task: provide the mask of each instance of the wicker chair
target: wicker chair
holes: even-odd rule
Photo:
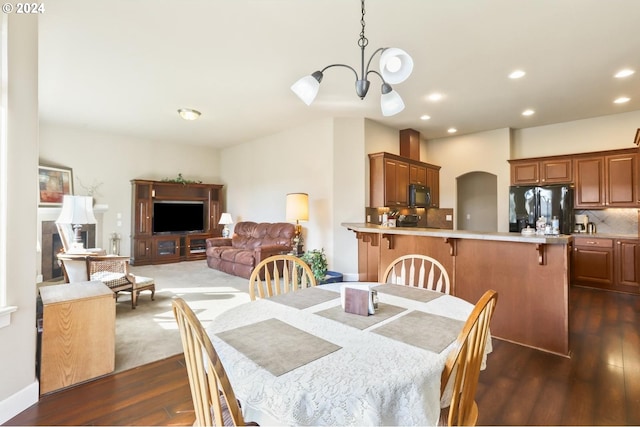
[[[440,424],[463,426],[472,426],[476,425],[478,414],[477,404],[474,400],[489,332],[489,325],[494,312],[498,297],[497,291],[489,290],[479,299],[464,326],[456,341],[456,349],[448,356],[444,370],[441,376],[441,397],[445,394],[449,380],[454,377],[451,401],[447,412],[443,411]],[[446,423],[443,421],[446,415]]]
[[[154,300],[155,290],[155,281],[151,278],[133,275],[129,271],[129,258],[125,256],[101,255],[59,254],[58,257],[62,264],[63,270],[65,277],[65,281],[69,283],[81,281],[93,281],[97,280],[102,282],[114,292],[116,300],[119,292],[131,292],[131,299],[132,309],[136,309],[138,297],[141,291],[146,290],[151,291],[151,299]]]
[[[255,268],[252,273],[249,280],[249,287],[250,297],[252,301],[257,297],[261,298],[270,297],[284,293],[296,291],[301,288],[316,286],[316,280],[310,267],[298,257],[290,255],[275,255],[262,260]]]

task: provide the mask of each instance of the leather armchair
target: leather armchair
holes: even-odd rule
[[[207,266],[231,274],[249,279],[253,270],[262,260],[274,255],[285,253],[292,250],[292,239],[295,233],[295,225],[288,223],[257,223],[248,221],[237,223],[234,228],[234,235],[230,238],[215,237],[207,239],[206,253],[207,257]]]

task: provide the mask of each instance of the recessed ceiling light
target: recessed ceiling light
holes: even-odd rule
[[[522,77],[527,73],[522,70],[516,70],[511,73],[510,73],[508,77],[512,79],[518,79]]]
[[[428,96],[428,98],[429,100],[434,101],[438,101],[442,99],[443,97],[443,95],[439,93],[433,93]]]
[[[528,110],[524,110],[522,113],[523,116],[530,116],[534,114],[535,112],[535,111],[531,109],[526,109]]]
[[[457,129],[452,127],[453,128],[450,128],[446,131],[449,133],[456,133],[457,131]]]
[[[195,120],[199,118],[201,114],[199,111],[192,109],[184,108],[182,108],[177,110],[180,116],[181,117],[185,120],[189,120],[190,121]]]
[[[613,76],[617,78],[622,78],[627,77],[635,73],[635,71],[631,69],[622,69]]]
[[[424,115],[420,116],[421,121],[422,120],[426,120],[425,121],[430,119],[431,117],[428,115]]]
[[[631,100],[630,99],[629,97],[623,97],[625,96],[621,97],[620,97],[614,100],[614,103],[619,104],[625,103]]]

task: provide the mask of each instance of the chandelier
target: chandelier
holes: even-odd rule
[[[302,78],[291,86],[292,91],[307,105],[311,104],[317,95],[323,76],[324,71],[332,67],[346,67],[354,72],[356,80],[355,85],[356,93],[362,100],[366,96],[370,85],[368,78],[369,74],[377,74],[382,81],[381,92],[381,109],[384,116],[392,116],[402,111],[405,107],[402,99],[398,93],[392,88],[390,84],[400,83],[407,79],[413,70],[413,59],[404,51],[397,48],[378,48],[370,57],[365,68],[365,49],[369,41],[365,36],[365,11],[364,0],[361,0],[361,24],[362,28],[358,42],[361,52],[360,77],[354,68],[345,64],[332,64],[325,67],[320,71],[316,71],[309,75]],[[380,72],[369,68],[373,59],[380,52],[379,66]]]

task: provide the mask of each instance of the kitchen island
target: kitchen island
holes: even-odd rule
[[[519,233],[498,233],[432,229],[426,228],[385,227],[362,223],[342,223],[344,227],[355,232],[358,243],[358,268],[360,281],[380,281],[386,267],[398,256],[414,253],[425,254],[441,261],[451,278],[452,294],[475,304],[487,289],[495,289],[499,295],[498,303],[491,325],[491,332],[493,336],[509,341],[569,357],[569,305],[570,253],[573,237],[568,235],[555,236],[524,236]]]

